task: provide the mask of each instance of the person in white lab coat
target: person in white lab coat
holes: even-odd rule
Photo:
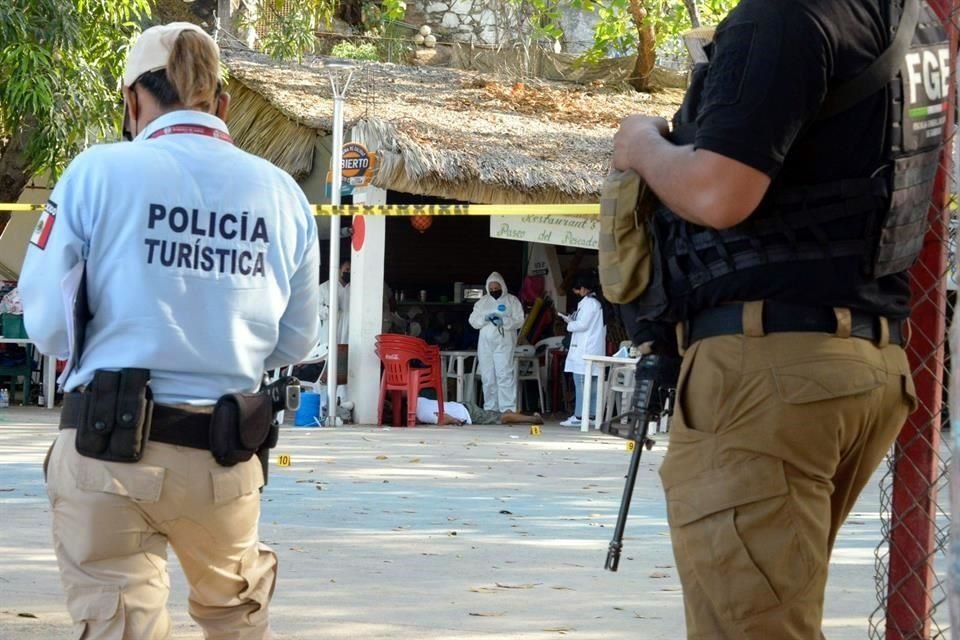
[[[606,355],[606,329],[603,318],[602,304],[596,296],[597,283],[594,277],[587,274],[577,276],[574,282],[573,292],[581,298],[576,311],[572,315],[560,314],[562,319],[567,323],[567,330],[571,335],[570,345],[566,359],[565,370],[573,375],[575,387],[575,406],[574,415],[561,423],[562,426],[580,426],[583,408],[583,390],[585,379],[585,355]],[[588,410],[590,419],[594,419],[597,399],[598,381],[596,377],[592,382],[592,391]]]
[[[350,269],[350,260],[345,260],[341,262],[339,273],[339,281],[337,287],[338,308],[337,331],[337,344],[348,344],[349,332]],[[327,345],[329,341],[328,334],[331,286],[329,280],[320,285],[320,333],[318,343],[322,345]]]
[[[486,284],[487,293],[476,302],[469,318],[471,326],[480,331],[477,351],[478,372],[482,380],[485,410],[503,412],[516,411],[517,366],[514,356],[518,332],[525,320],[522,306],[518,298],[508,293],[504,278],[498,273],[493,271],[488,278]]]

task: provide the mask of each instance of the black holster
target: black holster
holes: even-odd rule
[[[111,462],[136,462],[141,459],[146,442],[149,438],[153,408],[152,394],[149,386],[150,372],[146,369],[125,368],[118,371],[97,370],[91,382],[82,393],[83,406],[76,436],[76,451],[82,455]]]
[[[218,401],[214,409],[210,424],[210,450],[216,461],[223,466],[230,466],[249,460],[252,456],[275,446],[277,441],[278,429],[273,420],[272,402],[268,395],[262,392],[250,394],[235,393],[222,396]],[[261,455],[261,462],[265,459]]]

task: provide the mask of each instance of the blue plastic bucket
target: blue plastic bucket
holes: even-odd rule
[[[320,426],[321,400],[321,394],[313,392],[303,392],[300,397],[300,405],[295,414],[294,425],[299,427],[306,426],[310,426],[315,427]]]

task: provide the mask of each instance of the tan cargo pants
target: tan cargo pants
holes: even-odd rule
[[[81,456],[75,451],[75,430],[62,430],[50,453],[47,466],[47,489],[52,508],[54,546],[72,620],[80,626],[79,637],[84,640],[158,640],[168,638],[172,630],[166,608],[170,584],[166,569],[168,541],[176,553],[189,584],[189,611],[208,639],[255,640],[270,639],[268,605],[276,583],[277,561],[273,551],[258,543],[259,491],[264,479],[258,458],[228,468],[217,465],[210,452],[149,441],[142,461],[133,464],[105,462]]]
[[[884,457],[916,401],[905,352],[898,346],[880,347],[866,340],[811,333],[777,333],[762,337],[724,336],[697,341],[684,355],[668,451],[660,472],[666,494],[673,549],[683,590],[688,640],[810,640],[819,638],[829,558],[836,535],[865,484]]]

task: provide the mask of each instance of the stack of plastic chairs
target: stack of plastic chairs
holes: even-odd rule
[[[378,424],[383,424],[383,410],[386,394],[390,392],[393,411],[393,424],[401,427],[401,398],[406,394],[407,406],[407,417],[406,426],[414,426],[416,422],[416,405],[420,390],[430,388],[435,390],[438,403],[438,423],[442,425],[444,416],[443,399],[443,384],[444,380],[439,347],[427,344],[423,339],[395,334],[383,334],[376,337],[375,351],[383,366],[378,407]]]

